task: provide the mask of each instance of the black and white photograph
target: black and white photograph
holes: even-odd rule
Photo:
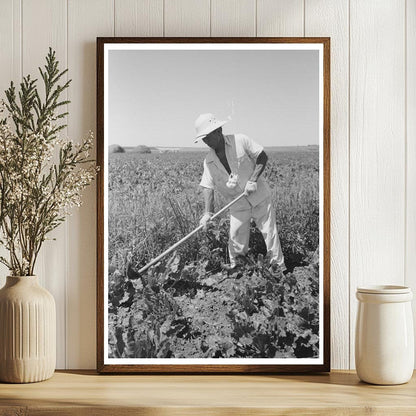
[[[319,43],[203,43],[133,43],[104,44],[103,175],[103,357],[105,365],[202,365],[322,365],[324,361],[324,272],[324,164],[323,45]]]

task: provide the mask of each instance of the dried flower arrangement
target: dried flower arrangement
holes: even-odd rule
[[[69,87],[70,80],[60,86],[59,82],[68,69],[60,72],[54,51],[50,47],[44,70],[39,69],[44,85],[44,95],[39,93],[36,79],[31,79],[30,75],[23,77],[18,93],[12,81],[6,92],[7,101],[0,104],[0,242],[9,252],[10,258],[0,257],[0,262],[7,266],[13,276],[32,276],[40,249],[48,234],[62,223],[73,206],[81,206],[81,192],[94,180],[97,169],[94,161],[89,154],[93,144],[92,132],[79,145],[60,137],[59,132],[67,126],[60,122],[68,113],[61,110],[70,101],[66,100],[60,101],[61,94]]]

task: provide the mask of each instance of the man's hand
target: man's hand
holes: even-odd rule
[[[213,215],[214,214],[210,212],[206,212],[202,217],[200,220],[199,224],[203,226],[205,231],[207,230],[207,226]]]
[[[248,196],[253,193],[257,190],[257,183],[253,181],[248,181],[246,184],[244,191],[244,194]]]

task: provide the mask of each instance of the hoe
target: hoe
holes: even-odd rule
[[[138,271],[139,275],[145,271],[150,267],[154,265],[160,261],[165,256],[173,251],[183,243],[199,231],[205,227],[200,225],[179,241],[166,250],[158,256],[152,260]],[[211,217],[211,220],[219,216],[234,204],[247,194],[243,193],[226,205]]]

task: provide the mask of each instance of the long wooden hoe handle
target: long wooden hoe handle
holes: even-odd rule
[[[143,272],[160,261],[165,256],[173,251],[183,243],[199,231],[205,227],[200,225],[179,241],[166,250],[158,256],[152,260],[138,271],[139,274]],[[211,219],[216,218],[238,201],[246,195],[243,193],[226,205],[220,210],[215,214],[213,215]]]

